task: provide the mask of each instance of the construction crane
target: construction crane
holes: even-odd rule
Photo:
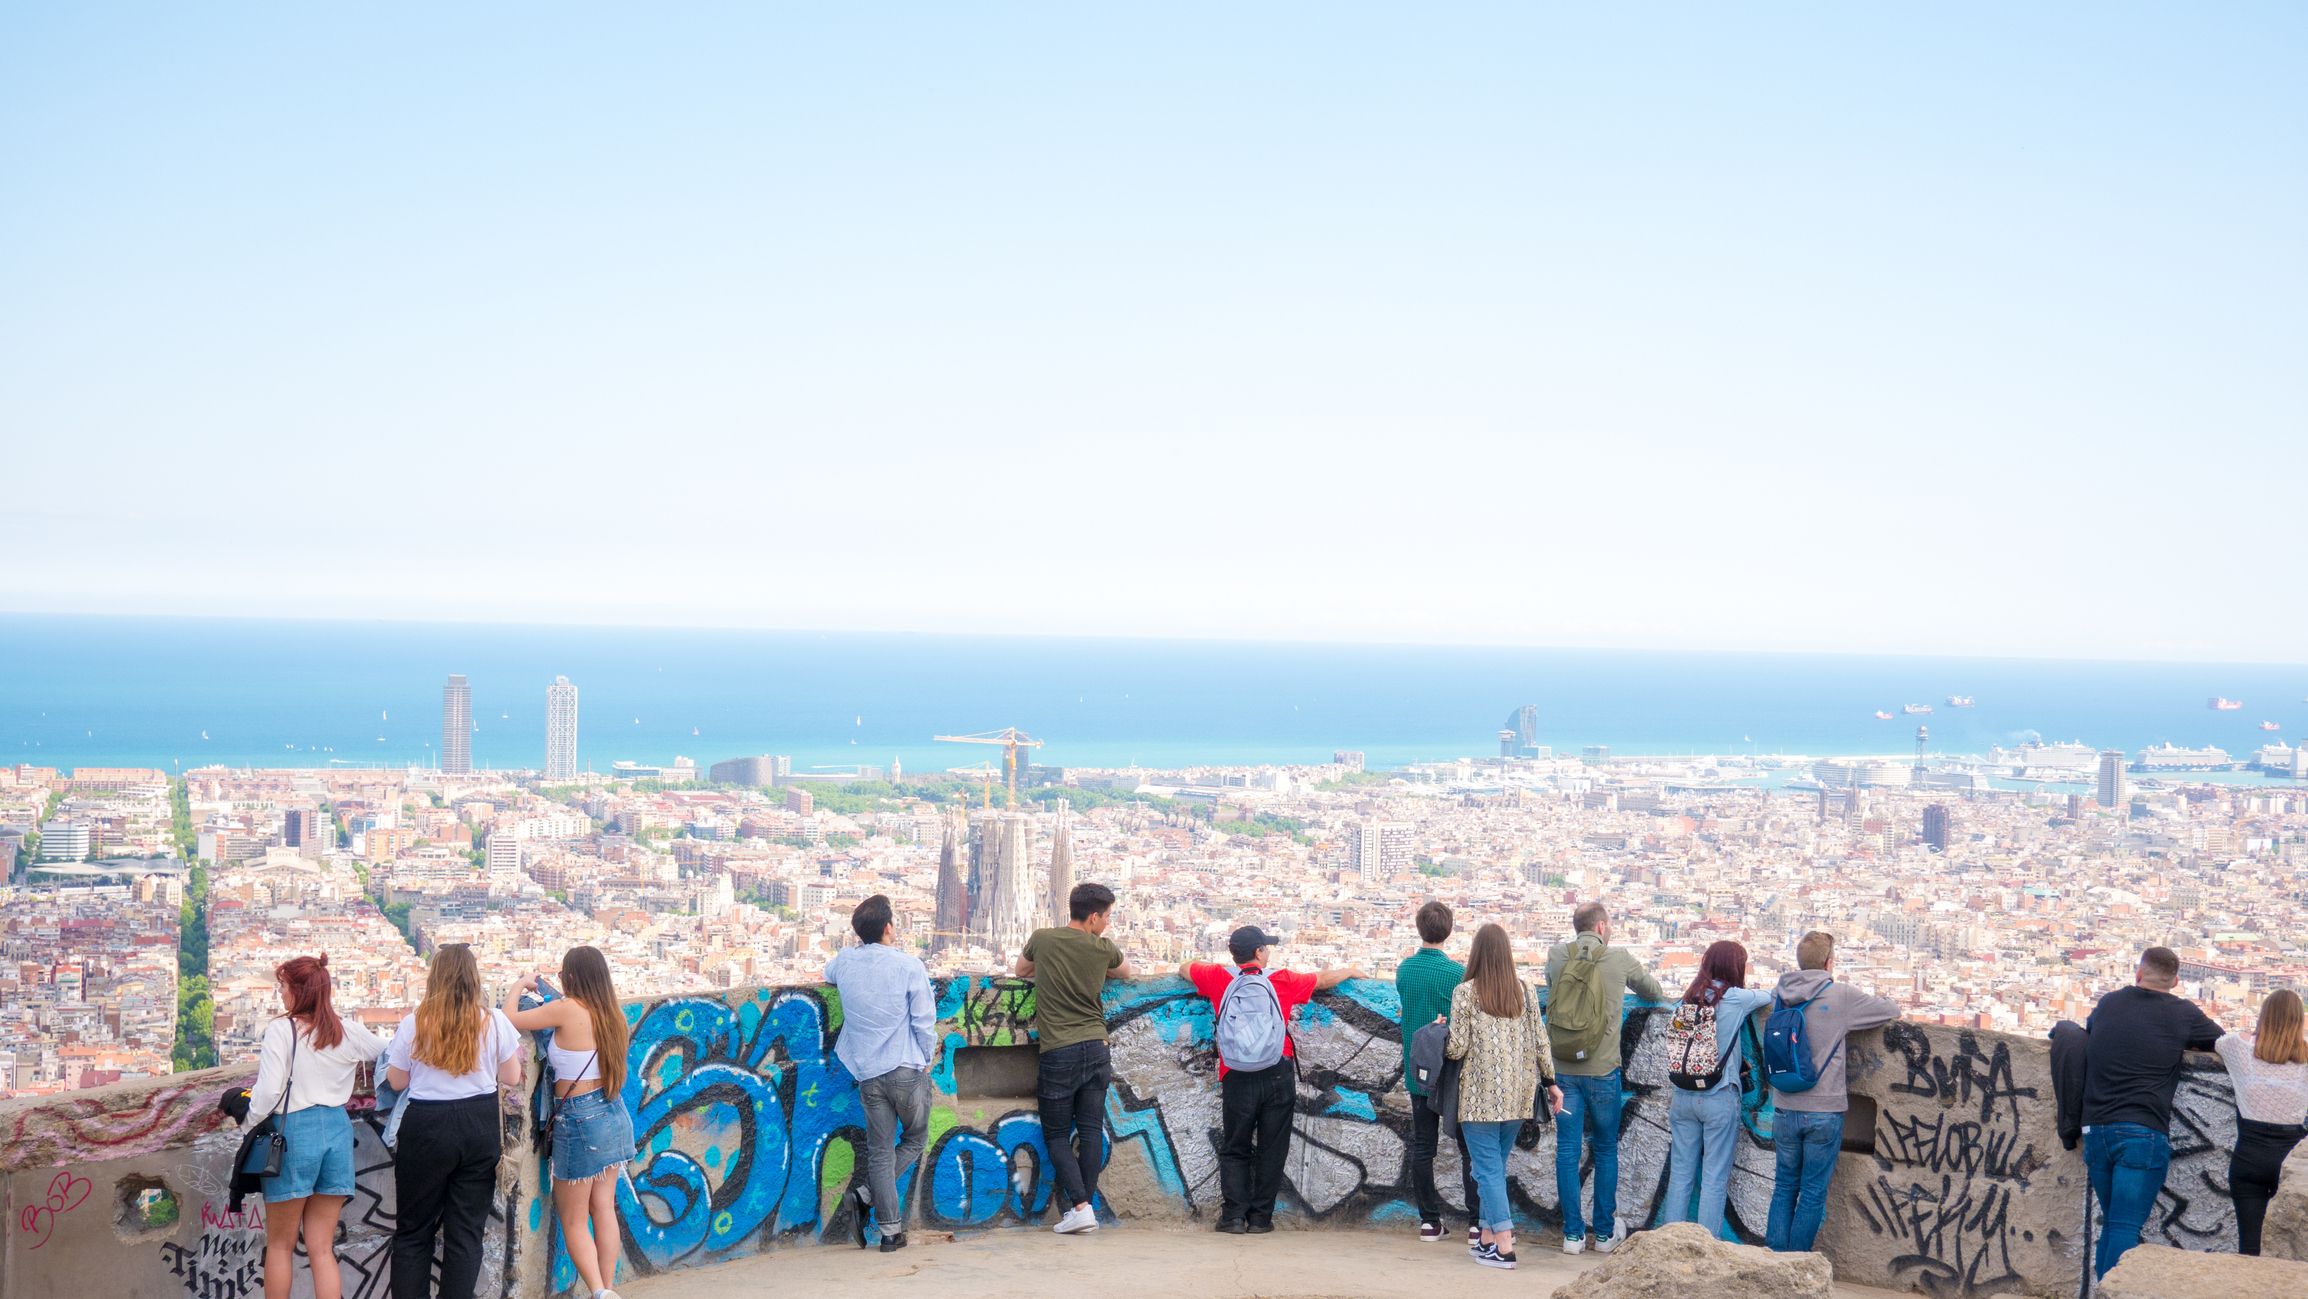
[[[945,742],[1002,745],[1005,749],[1005,765],[1008,809],[1015,810],[1017,803],[1017,786],[1020,748],[1042,748],[1043,741],[1031,737],[1017,728],[1009,727],[999,731],[962,735],[933,735],[933,742]]]

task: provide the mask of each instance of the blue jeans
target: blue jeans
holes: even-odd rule
[[[1507,1161],[1523,1122],[1519,1121],[1504,1122],[1461,1122],[1460,1128],[1473,1169],[1479,1200],[1477,1219],[1482,1227],[1494,1233],[1512,1231],[1513,1215],[1508,1192]]]
[[[1704,1092],[1674,1091],[1670,1108],[1670,1170],[1663,1221],[1696,1221],[1712,1235],[1723,1236],[1728,1180],[1734,1164],[1740,1121],[1741,1094],[1736,1085],[1724,1085]],[[1696,1217],[1692,1209],[1696,1193]]]
[[[1844,1112],[1818,1113],[1778,1109],[1774,1119],[1774,1143],[1776,1154],[1776,1178],[1766,1233],[1768,1249],[1783,1252],[1811,1252],[1824,1219],[1827,1193],[1840,1151]]]
[[[2168,1135],[2140,1124],[2095,1124],[2084,1132],[2084,1151],[2091,1188],[2104,1213],[2094,1266],[2094,1277],[2104,1277],[2124,1253],[2140,1243],[2142,1232],[2162,1190],[2172,1154]]]
[[[1566,1240],[1585,1238],[1589,1219],[1582,1218],[1581,1171],[1582,1140],[1591,1136],[1594,1160],[1593,1225],[1606,1238],[1616,1232],[1618,1150],[1623,1101],[1622,1072],[1615,1069],[1606,1075],[1591,1077],[1557,1074],[1565,1099],[1557,1127],[1556,1177]]]

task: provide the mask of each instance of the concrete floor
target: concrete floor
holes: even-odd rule
[[[862,1286],[874,1293],[940,1299],[1014,1299],[1025,1293],[1098,1295],[1100,1299],[1253,1299],[1436,1299],[1437,1295],[1541,1297],[1603,1260],[1595,1255],[1565,1256],[1554,1233],[1538,1232],[1518,1242],[1518,1268],[1512,1272],[1480,1267],[1467,1258],[1462,1240],[1424,1244],[1410,1231],[1283,1229],[1266,1236],[1234,1236],[1176,1226],[1135,1223],[1076,1237],[1059,1237],[1045,1229],[1017,1228],[961,1235],[916,1232],[908,1249],[892,1255],[832,1246],[792,1246],[740,1261],[630,1281],[618,1289],[624,1299],[724,1299],[737,1294],[832,1295]],[[1884,1299],[1900,1292],[1839,1284],[1837,1294],[1845,1299]]]

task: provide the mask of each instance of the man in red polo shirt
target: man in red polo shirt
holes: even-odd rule
[[[1267,968],[1275,938],[1255,925],[1234,930],[1229,943],[1233,966],[1190,961],[1179,972],[1214,1005],[1222,1104],[1222,1127],[1219,1160],[1223,1204],[1216,1230],[1234,1235],[1273,1231],[1273,1211],[1281,1186],[1296,1099],[1295,1049],[1287,1029],[1290,1014],[1317,994],[1359,974],[1350,967],[1307,973]]]

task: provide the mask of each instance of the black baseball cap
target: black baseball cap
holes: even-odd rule
[[[1243,964],[1255,959],[1260,948],[1279,943],[1279,939],[1257,926],[1242,926],[1231,933],[1229,941],[1230,955],[1236,964]]]

